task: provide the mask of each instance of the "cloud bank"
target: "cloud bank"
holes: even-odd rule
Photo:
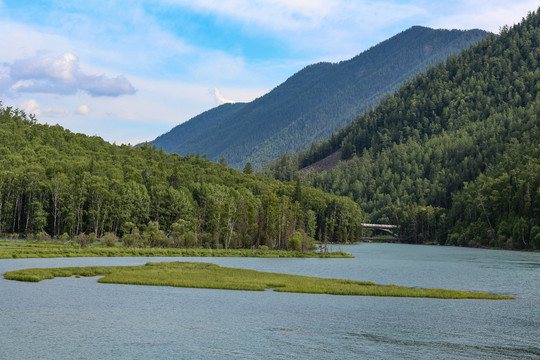
[[[12,63],[4,63],[4,77],[0,79],[0,85],[4,91],[19,93],[45,93],[63,95],[71,95],[81,91],[95,97],[103,96],[110,97],[135,94],[136,90],[126,77],[120,75],[113,77],[108,77],[104,75],[93,75],[87,74],[81,70],[78,57],[68,51],[59,57],[54,57],[48,54],[43,54],[32,57],[16,60]]]

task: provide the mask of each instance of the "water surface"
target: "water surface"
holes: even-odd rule
[[[314,276],[373,281],[377,283],[424,287],[438,287],[509,294],[518,299],[509,301],[358,297],[201,289],[105,284],[96,283],[96,278],[59,278],[38,283],[24,283],[0,279],[0,359],[343,359],[540,359],[540,253],[529,253],[446,247],[390,244],[361,244],[344,246],[344,250],[355,255],[354,259],[175,258],[81,258],[0,260],[0,273],[20,268],[107,265],[134,265],[154,261],[205,261],[227,266]]]

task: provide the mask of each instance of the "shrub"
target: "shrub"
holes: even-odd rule
[[[59,240],[63,242],[67,242],[70,238],[68,234],[66,232],[62,234],[59,238]]]
[[[305,252],[310,250],[313,246],[313,239],[306,234],[303,230],[297,230],[293,236],[288,239],[287,244],[287,249],[293,251],[300,251]]]
[[[264,245],[260,245],[262,246],[259,246],[258,250],[263,254],[266,254],[267,253],[269,249],[268,246]]]
[[[302,242],[301,235],[297,230],[293,236],[288,239],[287,244],[287,250],[294,251],[301,251],[302,249]]]
[[[192,247],[196,246],[196,241],[195,234],[192,232],[188,232],[181,238],[181,242],[182,246],[187,247]]]
[[[167,239],[163,231],[159,229],[159,223],[154,221],[150,221],[147,226],[146,230],[143,233],[143,239],[144,243],[152,247],[163,246],[167,244]]]
[[[93,243],[97,241],[98,239],[97,235],[96,234],[92,232],[93,233],[88,234],[87,237],[87,242],[89,243]]]
[[[213,247],[214,243],[215,243],[214,238],[211,233],[205,233],[200,235],[202,244],[202,248],[203,247],[208,249]]]
[[[127,247],[136,246],[142,246],[142,236],[141,236],[138,228],[134,226],[129,229],[130,232],[125,234],[121,239],[122,243]]]
[[[83,248],[85,247],[88,241],[88,238],[86,234],[85,233],[81,233],[81,234],[76,235],[73,240],[78,243],[79,243],[80,247]]]
[[[36,239],[42,241],[52,240],[49,234],[44,231],[40,231],[36,236]]]
[[[113,247],[116,243],[118,240],[118,238],[114,233],[108,232],[101,238],[101,243],[106,246],[111,247]]]

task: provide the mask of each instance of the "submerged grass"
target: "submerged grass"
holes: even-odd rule
[[[149,257],[153,256],[168,257],[286,257],[309,258],[353,258],[351,254],[340,252],[321,253],[263,249],[221,249],[191,248],[140,248],[126,247],[119,245],[113,247],[109,247],[98,244],[91,244],[81,248],[77,243],[70,243],[34,241],[0,241],[0,259],[21,258],[41,258],[64,257],[121,257],[142,256]]]
[[[56,277],[85,276],[104,276],[97,281],[105,283],[166,286],[238,290],[261,291],[271,288],[275,291],[284,292],[342,295],[407,297],[415,297],[453,299],[513,299],[513,296],[491,294],[486,292],[473,292],[457,290],[411,288],[393,285],[377,285],[371,282],[337,279],[320,278],[295,275],[261,272],[253,270],[230,268],[208,263],[176,262],[168,263],[148,263],[144,266],[92,267],[77,267],[61,268],[27,269],[8,272],[3,276],[7,279],[12,280],[36,282]]]

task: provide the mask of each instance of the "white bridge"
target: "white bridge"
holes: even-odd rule
[[[360,225],[365,228],[376,229],[381,230],[387,232],[396,238],[399,238],[399,235],[398,235],[392,231],[392,229],[396,229],[400,227],[398,225],[380,224],[375,224],[363,223]]]

